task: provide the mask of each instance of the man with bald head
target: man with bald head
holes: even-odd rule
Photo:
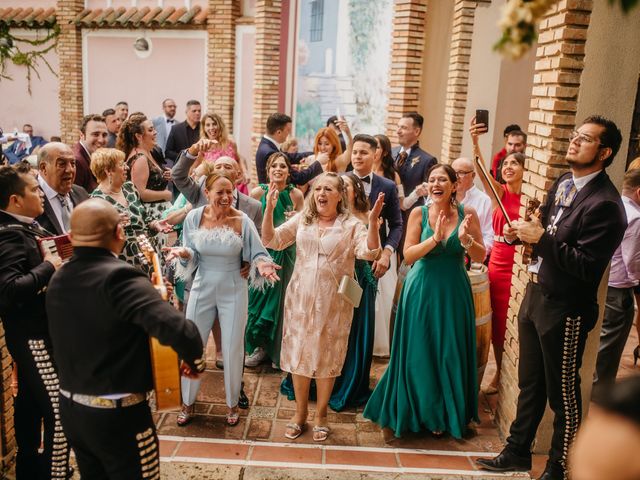
[[[39,183],[45,197],[44,202],[44,212],[35,219],[45,229],[55,235],[67,234],[70,228],[69,223],[71,214],[75,206],[89,198],[85,188],[74,184],[76,172],[76,161],[72,149],[65,144],[58,142],[52,142],[43,146],[38,154]]]
[[[149,346],[149,336],[157,337],[161,344],[171,346],[183,361],[183,375],[195,376],[204,369],[202,341],[195,325],[162,299],[149,280],[143,273],[117,258],[125,242],[125,235],[116,209],[105,200],[93,198],[77,206],[71,216],[71,237],[74,248],[73,256],[54,276],[49,285],[46,304],[55,360],[59,366],[60,386],[60,417],[69,442],[74,451],[82,478],[100,479],[159,478],[159,446],[156,432],[146,395],[153,387]]]
[[[48,235],[33,220],[43,212],[43,195],[34,176],[19,165],[12,167],[0,167],[0,260],[0,315],[4,329],[7,347],[18,368],[18,394],[14,401],[14,424],[18,451],[16,459],[16,479],[39,480],[55,478],[64,479],[67,474],[68,450],[58,415],[58,380],[55,366],[50,354],[51,344],[45,308],[45,298],[47,286],[56,269],[60,267],[61,259],[49,253],[42,254],[38,246],[37,240]],[[42,437],[43,451],[39,452]]]
[[[203,179],[199,184],[189,176],[189,172],[199,155],[210,149],[213,145],[212,141],[207,139],[201,139],[186,150],[181,153],[171,172],[174,184],[192,205],[196,208],[207,204],[208,200]],[[262,207],[260,202],[240,192],[236,188],[233,193],[234,199],[234,207],[245,213],[254,223],[259,233],[261,232],[262,220]],[[219,157],[214,164],[214,169],[224,171],[235,181],[239,177],[240,170],[237,161],[230,157]]]
[[[491,201],[487,194],[477,188],[474,182],[476,175],[474,164],[469,158],[461,157],[452,162],[452,168],[456,171],[457,179],[456,199],[459,203],[473,207],[476,211],[479,219],[484,243],[488,257],[494,242],[494,233],[492,225],[492,206]]]

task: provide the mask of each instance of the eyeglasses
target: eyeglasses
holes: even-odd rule
[[[579,147],[583,143],[590,144],[595,143],[599,146],[604,146],[603,144],[598,142],[594,139],[585,134],[573,130],[569,136],[569,142],[575,142]]]
[[[473,171],[458,171],[457,170],[456,175],[458,178],[462,178],[469,174],[473,173]]]

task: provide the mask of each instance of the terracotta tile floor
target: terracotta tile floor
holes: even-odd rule
[[[462,440],[456,440],[448,436],[438,439],[427,433],[408,435],[389,444],[385,443],[380,428],[362,417],[362,407],[328,415],[332,433],[323,445],[314,444],[310,429],[303,433],[298,439],[291,441],[284,437],[285,427],[294,412],[295,404],[279,393],[279,385],[283,374],[266,365],[244,371],[245,390],[250,400],[250,409],[241,412],[240,423],[234,427],[226,427],[224,420],[226,410],[224,397],[223,372],[213,366],[214,353],[208,349],[208,369],[204,376],[197,404],[198,415],[189,426],[181,428],[176,426],[176,412],[156,414],[161,443],[161,454],[164,462],[203,462],[220,464],[312,468],[381,472],[448,473],[476,477],[483,476],[475,467],[474,460],[480,456],[499,452],[503,445],[492,422],[498,396],[480,394],[479,411],[480,420]],[[626,346],[618,376],[627,376],[640,370],[634,368],[632,352],[638,342],[635,327]],[[371,372],[371,385],[375,385],[386,367],[387,360],[375,358]],[[520,478],[537,478],[544,468],[545,456],[535,456],[531,477],[525,474],[516,475]],[[495,364],[491,357],[484,379],[490,379],[495,371]],[[309,422],[314,418],[314,405],[310,404]]]

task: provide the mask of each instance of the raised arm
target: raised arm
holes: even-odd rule
[[[471,120],[471,125],[469,129],[473,143],[474,155],[476,163],[481,163],[483,166],[486,165],[480,149],[478,139],[480,135],[486,133],[486,126],[483,124],[475,124],[475,117]],[[504,190],[501,184],[490,175],[488,175],[488,180],[479,170],[478,175],[483,185],[484,190],[491,199],[493,209],[498,208],[498,204],[491,190],[492,185],[501,200],[502,200],[504,194]],[[480,169],[479,164],[476,168]]]

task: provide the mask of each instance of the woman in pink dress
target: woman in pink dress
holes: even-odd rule
[[[237,151],[237,147],[233,139],[229,136],[227,128],[222,118],[217,113],[206,113],[201,120],[201,138],[206,138],[210,140],[214,140],[218,143],[214,148],[204,153],[204,161],[214,163],[216,159],[225,156],[231,157],[237,161],[241,169],[242,173],[236,184],[237,190],[247,195],[249,195],[247,170]]]
[[[490,187],[483,175],[479,175],[485,189],[492,201],[493,215],[494,244],[491,252],[488,267],[492,312],[492,343],[496,364],[496,372],[494,377],[483,392],[487,394],[495,394],[498,390],[502,356],[504,349],[507,317],[515,250],[515,245],[510,245],[504,242],[503,231],[506,220],[496,200],[490,191]],[[489,175],[489,180],[493,185],[511,221],[519,219],[521,190],[525,165],[525,155],[521,153],[512,153],[507,155],[503,161],[501,171],[503,180],[507,182],[503,185]],[[484,163],[478,144],[478,136],[487,131],[484,125],[473,122],[470,130],[474,146],[474,154]]]

